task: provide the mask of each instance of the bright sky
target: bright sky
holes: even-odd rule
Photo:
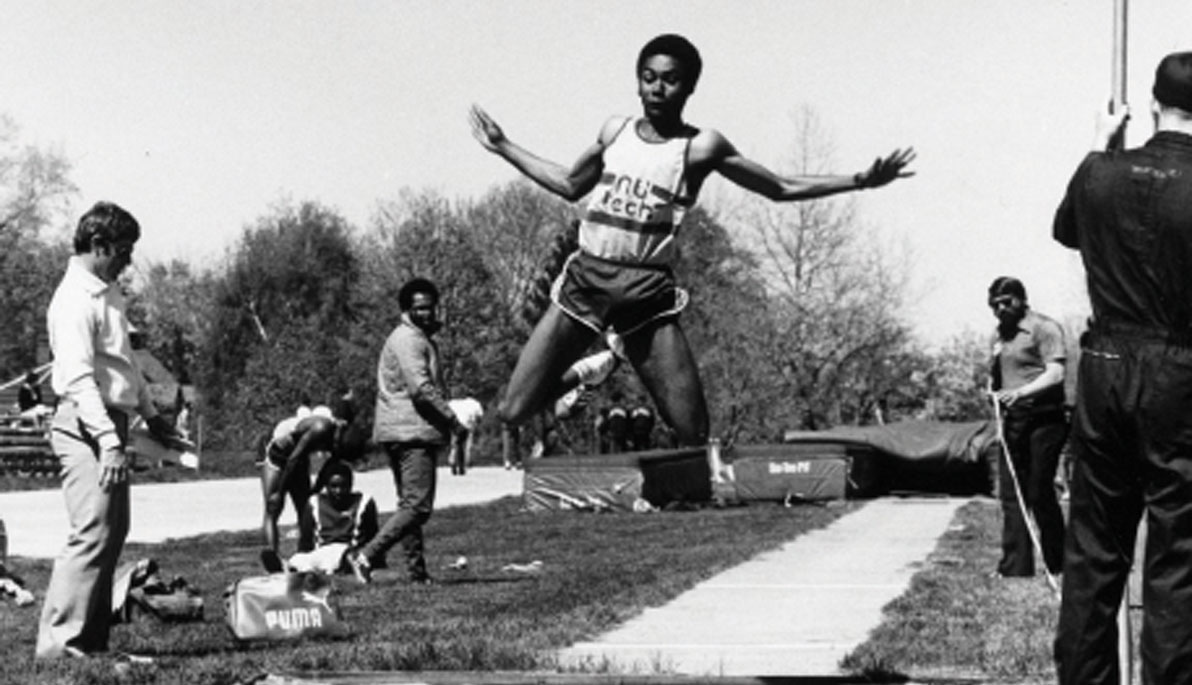
[[[108,198],[133,211],[146,231],[138,250],[141,258],[212,260],[280,200],[318,200],[365,228],[378,200],[395,198],[402,188],[435,190],[452,197],[475,196],[516,176],[512,168],[482,150],[470,135],[465,112],[474,101],[486,108],[514,140],[549,158],[569,164],[593,138],[607,115],[637,113],[633,64],[641,44],[660,32],[683,32],[701,49],[706,70],[686,112],[692,124],[716,128],[754,159],[775,167],[791,154],[793,112],[811,105],[833,139],[836,169],[851,174],[896,147],[914,145],[916,178],[858,196],[860,214],[882,239],[908,245],[913,257],[913,321],[925,340],[935,343],[966,329],[986,330],[993,321],[984,304],[986,286],[998,274],[1021,276],[1037,309],[1063,318],[1085,309],[1079,261],[1050,240],[1050,222],[1067,180],[1091,141],[1094,112],[1110,98],[1113,0],[748,0],[519,0],[485,1],[105,0],[8,0],[0,25],[0,108],[20,124],[24,140],[57,149],[73,162],[79,209]],[[1192,48],[1192,1],[1146,0],[1130,4],[1129,99],[1135,113],[1127,144],[1141,144],[1152,132],[1147,110],[1154,66],[1166,52]],[[732,196],[718,185],[706,197]]]

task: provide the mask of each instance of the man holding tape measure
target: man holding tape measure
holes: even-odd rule
[[[999,470],[999,490],[1003,516],[1002,556],[996,572],[1003,577],[1030,577],[1036,572],[1028,510],[1038,528],[1038,545],[1048,573],[1059,574],[1062,559],[1064,523],[1053,482],[1068,429],[1064,409],[1064,375],[1065,347],[1062,327],[1055,320],[1030,309],[1024,284],[1016,278],[1003,276],[994,280],[988,291],[988,303],[998,321],[993,347],[992,388],[1003,441],[1003,457]]]
[[[1138,149],[1114,149],[1128,114],[1124,108],[1102,116],[1092,150],[1076,170],[1054,220],[1054,239],[1081,252],[1093,315],[1082,349],[1072,444],[1074,464],[1064,565],[1063,594],[1055,648],[1060,684],[1081,685],[1119,682],[1117,612],[1130,571],[1140,517],[1147,514],[1146,558],[1143,567],[1143,619],[1140,648],[1143,683],[1192,684],[1192,51],[1165,56],[1156,70],[1151,111],[1157,133]]]

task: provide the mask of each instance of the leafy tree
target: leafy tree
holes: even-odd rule
[[[545,309],[542,302],[543,276],[551,277],[546,264],[559,264],[569,244],[565,241],[556,241],[557,237],[570,231],[575,220],[575,212],[571,205],[535,188],[523,179],[491,190],[467,209],[466,218],[470,234],[483,248],[482,255],[486,268],[496,281],[497,289],[492,294],[506,309],[510,318],[527,334]]]
[[[47,360],[38,358],[39,347],[48,344],[45,316],[53,292],[61,278],[72,250],[66,240],[45,240],[34,238],[11,240],[0,239],[0,284],[0,311],[4,311],[4,323],[0,328],[0,382],[13,378]]]
[[[296,207],[284,205],[244,230],[238,244],[230,251],[225,270],[212,276],[210,327],[200,344],[196,374],[216,446],[249,446],[256,435],[305,400],[325,402],[355,374],[343,364],[343,333],[349,329],[353,318],[352,296],[361,272],[347,223],[334,212],[309,201]]]
[[[925,387],[929,399],[923,417],[941,420],[956,421],[969,421],[987,419],[991,416],[990,401],[986,393],[989,383],[991,356],[988,335],[965,331],[950,338],[940,350],[931,355],[932,361],[929,368],[919,371],[914,378],[915,382]]]
[[[726,443],[770,439],[781,421],[782,408],[790,403],[781,398],[767,359],[768,350],[765,341],[773,337],[767,295],[752,254],[735,246],[727,228],[702,209],[696,208],[685,219],[676,270],[677,280],[690,294],[689,306],[682,315],[681,323],[696,356],[709,407],[712,435],[721,437]]]
[[[78,189],[69,178],[71,164],[60,152],[40,149],[20,142],[18,125],[8,116],[0,113],[0,235],[9,236],[14,233],[27,237],[38,237],[46,227],[57,225],[67,218],[71,200]]]
[[[148,263],[129,302],[129,318],[145,335],[150,352],[158,359],[184,384],[191,383],[202,341],[211,335],[212,309],[214,298],[214,286],[211,275],[204,273],[196,274],[188,263],[178,260],[173,260],[167,263]]]
[[[907,278],[904,264],[876,245],[857,220],[852,199],[832,198],[779,205],[750,197],[739,211],[743,233],[750,236],[768,289],[770,304],[766,371],[781,380],[787,404],[800,414],[792,420],[798,428],[815,429],[841,423],[864,423],[885,418],[879,407],[897,381],[903,366],[892,362],[903,354],[911,340],[909,327],[898,315]],[[796,157],[789,163],[795,174],[822,174],[831,163],[831,148],[813,112],[805,109],[796,119]]]
[[[4,325],[0,327],[0,383],[36,365],[39,342],[45,342],[45,311],[71,251],[69,244],[62,235],[52,235],[52,229],[65,225],[70,201],[77,191],[69,178],[70,164],[62,154],[21,143],[18,128],[9,116],[0,115],[0,311],[4,312]]]

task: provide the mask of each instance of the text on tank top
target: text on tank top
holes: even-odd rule
[[[604,172],[592,193],[581,223],[579,234],[580,249],[587,254],[612,261],[656,265],[670,264],[674,257],[674,241],[686,211],[693,203],[685,194],[685,165],[690,138],[674,138],[661,142],[645,142],[637,131],[638,118],[630,118],[603,152]]]

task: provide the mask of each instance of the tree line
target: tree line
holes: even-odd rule
[[[398,320],[397,291],[412,276],[427,276],[441,287],[444,330],[438,335],[451,395],[476,397],[490,411],[480,429],[479,455],[497,454],[495,405],[536,315],[545,305],[551,268],[569,246],[577,209],[520,181],[494,187],[478,198],[449,199],[435,192],[406,190],[379,204],[368,226],[353,226],[335,211],[314,201],[281,204],[246,226],[216,265],[204,269],[182,261],[140,262],[123,286],[129,294],[131,321],[145,333],[149,348],[181,381],[196,386],[196,413],[204,417],[206,448],[244,451],[301,402],[324,403],[350,388],[355,392],[363,431],[370,427],[376,361],[382,343]],[[678,280],[692,295],[682,321],[697,356],[712,415],[712,434],[727,442],[769,442],[789,430],[923,418],[966,420],[986,417],[981,389],[989,361],[980,335],[962,334],[936,351],[918,343],[901,311],[910,265],[872,239],[846,197],[778,207],[745,201],[727,210],[690,212],[679,239]],[[62,208],[75,191],[62,155],[15,145],[15,126],[0,128],[0,218],[0,303],[8,323],[0,332],[0,374],[10,379],[35,364],[46,306],[64,267],[74,220]],[[586,399],[594,411],[617,389],[630,398],[644,393],[631,371],[623,369]],[[578,418],[567,428],[580,452],[590,443],[591,422]],[[803,149],[815,150],[815,127],[803,127]],[[814,173],[815,156],[805,159],[799,172]]]

